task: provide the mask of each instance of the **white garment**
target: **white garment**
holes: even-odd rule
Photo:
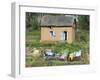
[[[79,52],[74,52],[74,57],[78,57],[81,56],[81,50],[77,51]]]
[[[53,54],[53,52],[46,52],[47,55],[52,56]]]

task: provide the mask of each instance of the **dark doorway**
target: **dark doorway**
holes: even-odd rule
[[[65,40],[67,40],[67,33],[68,32],[64,31],[65,36]]]

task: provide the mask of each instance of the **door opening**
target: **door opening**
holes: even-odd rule
[[[65,36],[65,40],[67,40],[67,33],[68,32],[64,31]]]
[[[63,31],[62,33],[61,31],[61,40],[67,40],[67,31]]]

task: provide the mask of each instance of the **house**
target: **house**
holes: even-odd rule
[[[65,41],[69,43],[72,43],[74,41],[75,37],[75,17],[71,15],[44,15],[41,20],[41,42],[45,41],[43,42],[48,41]]]

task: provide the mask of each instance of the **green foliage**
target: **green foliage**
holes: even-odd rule
[[[83,30],[89,30],[89,15],[80,15],[78,16],[79,24],[79,28]]]
[[[88,43],[89,41],[89,31],[85,30],[79,30],[81,31],[76,31],[75,34],[75,41],[81,43],[79,42],[83,42]]]
[[[26,27],[27,29],[25,30],[30,31],[39,30],[40,28],[40,24],[38,20],[38,18],[39,14],[35,13],[26,12]]]
[[[55,45],[54,50],[56,52],[60,54],[67,53],[72,53],[80,50],[81,49],[81,45],[80,47],[79,43],[73,43],[69,44],[66,42],[63,43],[61,42],[62,43],[58,42],[59,43]]]

